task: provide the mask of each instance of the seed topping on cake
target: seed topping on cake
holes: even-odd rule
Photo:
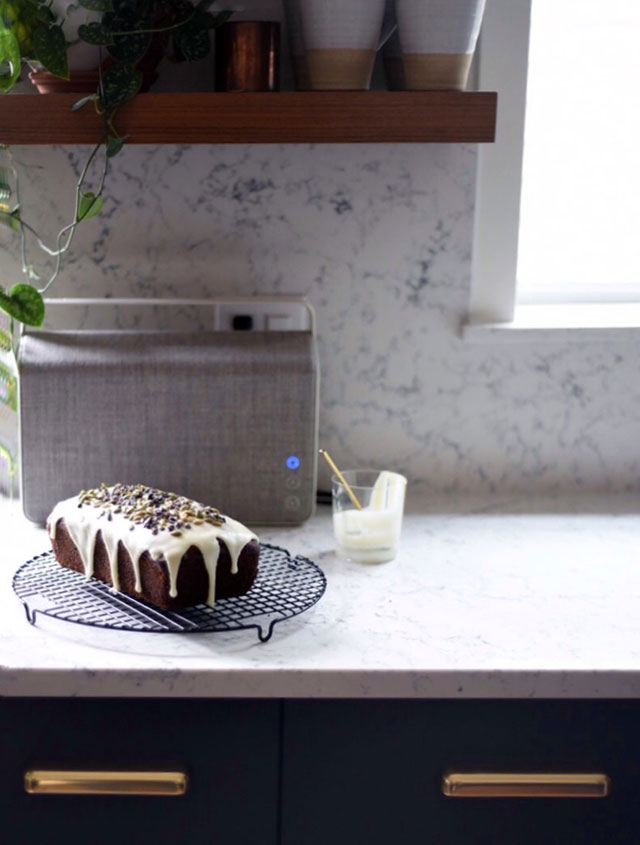
[[[120,514],[134,525],[140,525],[155,535],[159,532],[167,531],[174,537],[181,536],[182,529],[205,523],[221,527],[225,522],[225,518],[217,508],[204,505],[174,493],[162,491],[142,485],[133,485],[117,484],[111,487],[103,482],[100,487],[89,490],[82,490],[78,497],[78,507],[89,506],[100,509],[100,516],[105,516],[110,522],[113,513]]]

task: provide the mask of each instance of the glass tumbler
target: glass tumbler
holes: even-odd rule
[[[338,551],[351,560],[369,563],[382,563],[396,558],[401,531],[407,479],[398,473],[378,470],[358,469],[344,471],[343,476],[361,506],[360,510],[350,496],[346,487],[335,474],[332,478],[332,507],[334,535]]]

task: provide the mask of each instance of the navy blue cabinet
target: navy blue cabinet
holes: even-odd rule
[[[640,708],[636,702],[521,701],[358,701],[286,701],[284,721],[282,845],[414,845],[431,842],[441,845],[556,845],[610,843],[640,843]],[[605,773],[611,780],[611,793],[605,798],[453,798],[442,795],[442,777],[451,772]]]
[[[414,701],[320,700],[14,699],[0,699],[0,845],[113,845],[113,841],[173,845],[199,841],[224,845],[411,845],[427,841],[443,845],[569,845],[638,845],[640,835],[640,703],[631,701]],[[24,792],[23,774],[29,769],[184,770],[190,779],[186,795],[176,797],[31,795]],[[610,794],[604,798],[453,798],[442,795],[443,776],[458,772],[602,773],[610,777]]]
[[[279,701],[172,700],[62,699],[4,699],[0,700],[0,845],[113,845],[117,843],[180,845],[192,842],[223,845],[277,845],[279,732]],[[34,767],[47,769],[134,770],[179,770],[188,774],[187,794],[177,797],[31,795],[24,791],[23,774]]]

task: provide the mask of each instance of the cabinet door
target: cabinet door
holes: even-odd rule
[[[223,700],[102,700],[70,699],[0,699],[1,736],[0,841],[3,845],[112,845],[116,842],[161,845],[196,842],[231,845],[277,845],[278,735],[278,702]],[[23,775],[32,768],[70,770],[183,770],[189,775],[186,794],[176,797],[34,795],[25,793]]]
[[[640,705],[631,702],[477,701],[299,701],[284,704],[283,845],[354,845],[417,845],[421,843],[491,845],[566,845],[570,843],[634,843],[640,842],[640,744],[639,739]],[[454,772],[606,773],[611,779],[611,794],[605,798],[453,798],[442,795],[442,776]]]

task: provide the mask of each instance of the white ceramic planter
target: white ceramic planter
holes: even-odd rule
[[[468,75],[483,17],[485,0],[396,0],[396,13],[407,89],[465,89]]]
[[[379,45],[386,0],[298,0],[302,33],[311,87],[316,90],[357,89],[368,89],[376,51]]]

